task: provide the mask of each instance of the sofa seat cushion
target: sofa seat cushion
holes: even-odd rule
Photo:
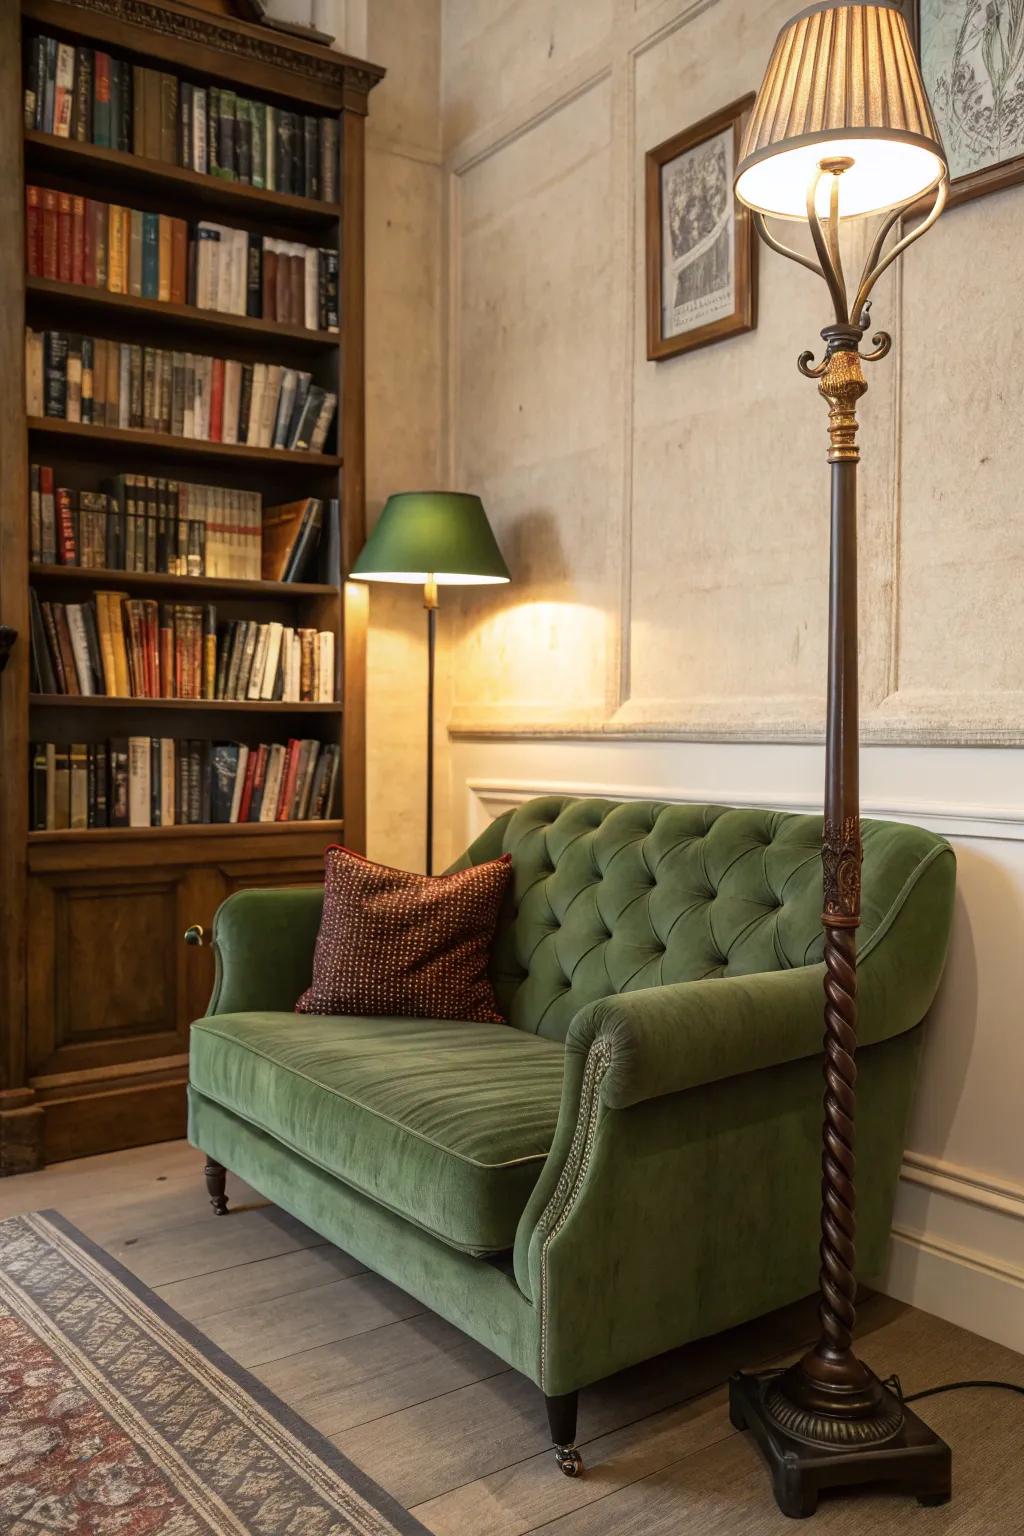
[[[503,1025],[448,1021],[309,1016],[280,1012],[248,1012],[210,1016],[192,1025],[190,1079],[193,1089],[269,1134],[345,1182],[457,1248],[476,1254],[498,1253],[513,1247],[517,1224],[551,1145],[558,1112],[564,1061],[563,1045]]]

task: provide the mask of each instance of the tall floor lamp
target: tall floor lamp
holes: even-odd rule
[[[479,497],[466,493],[433,491],[400,493],[390,496],[350,574],[353,579],[423,585],[428,624],[428,671],[426,792],[426,873],[432,874],[434,769],[433,765],[436,626],[439,587],[507,583],[511,578]]]
[[[852,1353],[851,1338],[855,1320],[854,1122],[856,1102],[856,932],[860,918],[861,852],[858,771],[856,404],[867,388],[861,364],[885,357],[892,339],[880,330],[863,353],[858,349],[869,324],[869,295],[882,272],[938,219],[948,192],[947,162],[897,0],[825,0],[800,12],[780,32],[752,112],[736,173],[736,195],[751,209],[761,238],[775,251],[807,267],[826,282],[836,318],[820,332],[826,347],[820,363],[804,351],[796,366],[817,385],[829,408],[827,460],[831,466],[831,534],[823,880],[825,1062],[819,1343],[785,1373],[740,1374],[730,1384],[732,1423],[753,1432],[772,1470],[776,1500],[785,1515],[813,1514],[821,1487],[891,1480],[926,1503],[942,1503],[950,1494],[951,1458],[949,1448],[903,1404],[896,1382],[883,1382]],[[874,215],[878,221],[856,290],[847,288],[840,252],[840,233],[850,220]],[[808,223],[816,259],[785,246],[767,227],[766,215]],[[903,214],[929,196],[930,208],[912,231],[885,244]]]

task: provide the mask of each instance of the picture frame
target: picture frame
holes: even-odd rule
[[[645,190],[647,358],[656,361],[755,329],[757,318],[757,238],[749,210],[736,199],[732,186],[744,129],[755,97],[752,92],[647,151],[645,159]]]
[[[933,111],[950,160],[949,207],[1024,182],[1024,14],[1018,0],[904,0],[903,7]]]

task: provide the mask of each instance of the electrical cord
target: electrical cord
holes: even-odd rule
[[[898,1379],[894,1378],[895,1388],[902,1402],[910,1403],[947,1392],[971,1388],[981,1388],[1006,1390],[1024,1396],[1024,1385],[1005,1381],[993,1380],[962,1380],[935,1386],[907,1395],[903,1394]]]

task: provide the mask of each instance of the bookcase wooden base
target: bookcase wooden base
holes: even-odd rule
[[[36,1102],[34,1091],[27,1088],[0,1093],[0,1177],[31,1171],[43,1165],[43,1111]]]

